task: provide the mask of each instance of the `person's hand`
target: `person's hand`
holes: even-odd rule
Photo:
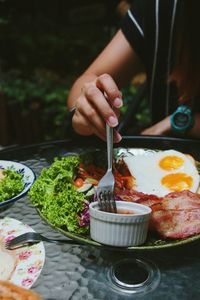
[[[80,95],[75,102],[75,113],[72,119],[72,125],[74,129],[78,134],[85,135],[89,135],[94,134],[101,138],[101,139],[106,140],[106,131],[105,127],[106,123],[111,127],[115,127],[118,125],[119,109],[123,104],[122,99],[122,95],[115,82],[109,74],[103,74],[92,81],[85,83],[82,88]],[[114,129],[114,142],[119,142],[121,139],[121,135]]]
[[[146,129],[141,132],[141,135],[164,135],[169,133],[171,129],[170,121],[170,117],[169,116],[167,117],[161,121],[150,127]]]

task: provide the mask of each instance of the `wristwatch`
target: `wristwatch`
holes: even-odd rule
[[[171,116],[170,119],[171,126],[172,130],[173,131],[178,134],[183,134],[193,127],[194,123],[193,113],[191,108],[189,106],[185,105],[180,105]]]

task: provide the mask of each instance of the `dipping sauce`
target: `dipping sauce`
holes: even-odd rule
[[[117,214],[122,214],[133,215],[137,213],[132,210],[126,209],[117,209]]]

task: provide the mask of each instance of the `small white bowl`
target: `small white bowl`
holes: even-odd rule
[[[133,214],[115,213],[110,213],[99,210],[98,202],[94,202],[90,203],[89,209],[90,215],[90,234],[92,239],[98,242],[106,245],[122,247],[135,246],[140,245],[144,243],[146,239],[148,230],[148,225],[151,212],[151,208],[137,203],[122,201],[116,201],[117,210],[123,210],[133,211]]]

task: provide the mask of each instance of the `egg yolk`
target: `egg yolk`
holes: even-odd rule
[[[176,156],[167,156],[163,158],[162,158],[159,163],[160,168],[163,168],[161,169],[169,171],[174,170],[179,168],[184,164],[184,160],[180,157]]]
[[[187,190],[191,188],[193,183],[193,178],[190,176],[184,173],[172,173],[174,174],[169,174],[163,177],[161,180],[162,185],[168,188],[169,190],[178,192],[180,191]]]

